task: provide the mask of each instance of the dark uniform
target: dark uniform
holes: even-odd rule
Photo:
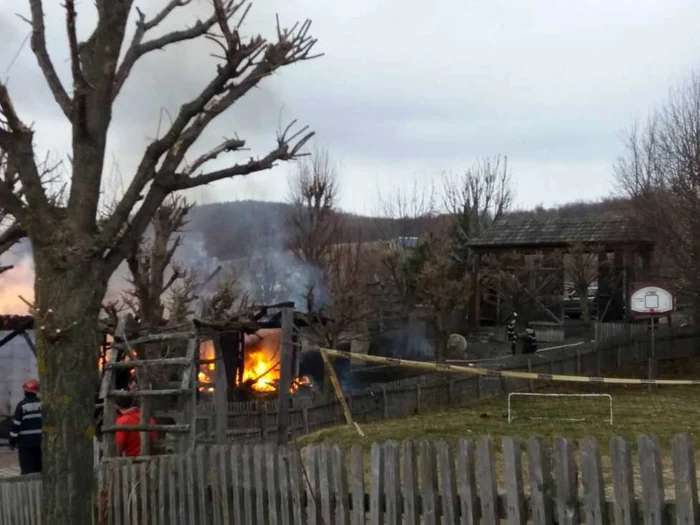
[[[523,353],[528,354],[537,352],[537,346],[538,348],[536,334],[533,328],[527,328],[523,347]]]
[[[507,326],[507,340],[511,343],[511,347],[512,355],[516,354],[517,333],[516,329],[517,323],[517,313],[514,313],[508,321]]]
[[[25,397],[17,406],[13,418],[13,427],[10,433],[10,446],[18,448],[20,466],[22,474],[40,473],[42,469],[41,441],[42,437],[42,419],[41,402],[37,394],[32,392],[25,392]]]

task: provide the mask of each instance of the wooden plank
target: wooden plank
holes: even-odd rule
[[[266,448],[266,475],[269,516],[268,523],[271,525],[278,525],[280,512],[279,507],[280,494],[279,493],[279,478],[278,455],[277,446],[269,444]]]
[[[187,505],[186,507],[187,497],[185,491],[187,487],[186,478],[186,457],[180,454],[177,458],[177,475],[176,479],[177,489],[172,491],[176,493],[176,498],[178,502],[178,523],[187,523]]]
[[[531,503],[531,512],[533,525],[553,525],[553,506],[552,504],[554,492],[551,474],[550,451],[542,439],[537,437],[533,437],[528,440],[527,449],[530,479]]]
[[[225,445],[227,440],[228,418],[228,402],[227,397],[228,383],[220,340],[220,333],[214,333],[212,340],[215,351],[216,362],[215,369],[215,385],[214,390],[215,416],[215,435],[217,445]]]
[[[675,482],[676,507],[677,525],[696,525],[700,519],[698,512],[697,483],[694,450],[692,438],[684,433],[674,436],[672,444],[672,451]]]
[[[334,489],[332,481],[332,475],[331,470],[332,466],[331,451],[329,445],[323,445],[317,448],[317,462],[319,474],[319,486],[321,506],[321,511],[322,523],[335,523],[334,510]]]
[[[146,390],[112,390],[108,392],[108,398],[112,398],[147,397],[170,396],[179,395],[183,395],[191,393],[191,389],[172,388],[174,389]]]
[[[486,525],[499,525],[498,510],[498,496],[497,481],[494,458],[493,441],[490,436],[480,437],[477,443],[477,463],[479,482],[479,492],[481,507],[482,522]]]
[[[436,457],[433,443],[424,441],[420,443],[420,451],[419,460],[421,487],[422,519],[424,525],[437,525],[439,521],[437,505],[437,480]]]
[[[442,510],[443,522],[451,525],[458,523],[458,502],[456,488],[454,459],[451,447],[447,442],[442,441],[437,444],[438,460],[438,468],[440,480],[440,491],[442,498]]]
[[[229,489],[232,483],[231,482],[232,473],[230,471],[229,451],[228,447],[217,446],[217,459],[219,471],[219,492],[221,500],[221,513],[222,525],[228,525],[231,521],[231,517],[229,493]]]
[[[555,506],[558,525],[579,525],[580,521],[580,517],[578,497],[578,483],[576,466],[574,460],[574,447],[569,439],[560,437],[555,439],[554,460],[555,484]]]
[[[199,523],[208,523],[209,505],[207,495],[207,478],[206,473],[207,471],[206,452],[204,447],[200,447],[195,450],[196,477],[198,500],[197,499],[198,509]]]
[[[151,521],[148,525],[160,525],[159,520],[159,504],[158,499],[159,489],[158,485],[159,479],[158,473],[159,463],[159,457],[152,457],[148,464],[149,494],[148,493],[149,501],[149,516]]]
[[[385,514],[385,523],[388,525],[401,525],[402,517],[401,507],[402,503],[401,498],[400,471],[400,461],[398,443],[391,441],[383,444],[384,474]]]
[[[196,335],[190,338],[186,352],[187,368],[184,370],[181,385],[182,389],[192,388],[191,382],[196,377],[195,370],[196,366],[195,361],[198,356],[199,344],[199,337]]]
[[[256,504],[256,515],[257,523],[268,523],[268,516],[269,516],[267,504],[265,486],[266,488],[265,477],[265,448],[260,445],[254,447],[253,451],[254,467],[255,496]]]
[[[169,524],[172,525],[179,525],[178,506],[177,507],[178,493],[178,486],[176,473],[177,471],[177,462],[178,458],[175,456],[166,456],[168,465],[168,498],[169,502],[168,507],[168,512],[170,517]]]
[[[220,465],[218,459],[218,446],[210,446],[208,450],[209,467],[208,468],[207,483],[211,491],[211,497],[209,504],[213,518],[213,525],[223,525],[221,507],[221,500]]]
[[[129,499],[130,495],[130,460],[129,462],[125,462],[120,466],[121,474],[121,503],[124,522],[131,522],[130,503]]]
[[[477,492],[477,488],[475,472],[475,456],[474,445],[471,440],[460,440],[458,444],[457,467],[457,473],[456,478],[457,486],[457,490],[460,500],[460,525],[477,525],[481,516]],[[415,523],[411,521],[412,525]]]
[[[420,513],[418,505],[418,496],[419,498],[416,455],[413,443],[409,441],[405,441],[402,445],[402,477],[403,499],[403,509],[405,525],[420,525]]]
[[[364,499],[365,495],[364,484],[364,460],[361,446],[356,445],[351,448],[351,480],[352,502],[351,525],[366,525],[365,506]]]
[[[104,427],[101,431],[106,434],[113,433],[120,431],[135,431],[158,432],[181,433],[188,433],[190,428],[189,425],[160,425],[156,424],[152,425],[140,425],[122,425],[116,426],[116,425]]]
[[[148,462],[142,462],[139,466],[140,497],[141,509],[141,519],[142,525],[151,525],[152,521],[149,517],[149,490],[152,490],[149,483],[149,474],[148,470],[150,465],[150,461]]]
[[[640,471],[642,490],[641,504],[643,516],[643,521],[645,525],[661,525],[663,521],[664,495],[663,482],[663,473],[658,441],[655,437],[648,435],[642,435],[638,437],[638,448]]]
[[[345,451],[338,445],[334,445],[332,449],[332,467],[333,487],[335,495],[335,523],[338,525],[350,525],[349,504],[348,482],[346,465],[345,461],[346,457]]]
[[[279,397],[277,423],[277,440],[279,445],[287,444],[288,438],[290,392],[293,369],[293,362],[294,348],[293,344],[294,334],[294,310],[291,308],[285,308],[281,310],[281,325],[280,348],[281,361],[280,368]]]
[[[256,507],[255,492],[253,472],[254,463],[253,458],[253,449],[250,445],[246,445],[243,450],[242,456],[243,462],[243,486],[244,490],[243,495],[244,499],[245,525],[257,525],[256,516]]]
[[[278,448],[278,474],[280,499],[279,512],[279,521],[280,525],[292,525],[293,521],[292,513],[291,488],[289,476],[289,469],[290,465],[289,456],[289,448],[285,446]]]
[[[375,442],[371,444],[370,461],[370,525],[383,525],[383,493],[384,483],[383,450],[381,444]]]
[[[506,493],[506,518],[508,525],[524,525],[527,521],[527,510],[525,504],[525,500],[523,487],[522,460],[522,453],[520,441],[511,437],[504,437],[502,441],[503,460],[504,468],[504,481]]]
[[[579,446],[581,458],[581,470],[583,489],[583,512],[586,525],[606,525],[609,523],[607,513],[607,507],[605,497],[605,487],[600,456],[597,444],[594,438],[585,438],[580,441]]]
[[[306,524],[307,520],[307,514],[303,496],[305,491],[305,476],[303,476],[303,465],[300,450],[294,445],[288,447],[289,469],[290,486],[292,503],[292,512],[294,524]]]
[[[187,523],[196,523],[196,503],[195,464],[195,459],[194,450],[190,450],[186,456],[186,492],[188,511],[188,516]]]
[[[635,494],[631,456],[631,451],[627,442],[622,437],[615,437],[611,439],[610,450],[612,469],[613,490],[614,498],[614,521],[615,525],[636,525],[637,522],[634,502]]]
[[[167,507],[168,503],[167,496],[167,491],[168,487],[167,485],[168,473],[167,456],[159,457],[158,469],[159,515],[159,525],[167,525]]]
[[[307,519],[309,525],[321,525],[321,506],[319,490],[317,446],[307,446],[304,451],[305,452],[306,480],[307,488],[306,492],[307,496]]]
[[[109,362],[104,364],[104,370],[119,370],[151,367],[174,366],[185,366],[189,365],[191,361],[186,358],[161,358],[159,359],[137,360],[129,361]]]
[[[233,506],[233,523],[238,524],[243,524],[244,520],[243,473],[242,447],[238,445],[234,445],[230,451],[231,474]]]

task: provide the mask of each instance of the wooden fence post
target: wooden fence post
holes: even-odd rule
[[[530,481],[532,516],[533,525],[553,525],[553,509],[552,502],[554,494],[551,473],[550,450],[541,438],[533,437],[528,442],[527,449],[530,474]]]
[[[457,498],[453,456],[451,447],[447,442],[443,441],[438,443],[438,469],[440,476],[440,490],[442,498],[442,514],[444,523],[457,523],[457,518],[458,500]]]
[[[555,487],[556,503],[556,510],[557,520],[559,525],[580,525],[580,517],[578,501],[578,489],[576,465],[574,459],[574,453],[573,446],[570,440],[565,438],[556,438],[555,443],[554,466],[556,489]]]
[[[406,525],[420,525],[420,516],[418,504],[419,493],[418,493],[416,457],[415,450],[412,442],[407,441],[402,444],[402,465],[403,499],[404,505],[403,509]]]
[[[351,525],[366,525],[364,477],[364,461],[361,447],[356,445],[351,448],[351,478],[352,504]]]
[[[614,499],[615,503],[614,508],[615,525],[633,525],[637,523],[635,512],[634,499],[635,495],[630,447],[624,439],[620,437],[615,437],[611,439],[610,450],[612,467],[613,489]]]
[[[677,523],[682,524],[693,524],[698,523],[698,507],[697,484],[694,450],[692,439],[688,435],[682,434],[674,436],[673,443],[673,463],[675,479],[675,488],[677,512]]]
[[[595,440],[591,438],[584,438],[580,443],[581,463],[583,487],[583,501],[585,521],[587,525],[607,525],[608,521],[605,494],[605,488],[600,457],[597,444]]]
[[[383,451],[382,446],[378,443],[373,443],[371,447],[370,468],[370,525],[383,525],[383,500],[384,478]]]
[[[648,435],[641,435],[638,439],[638,445],[640,470],[642,489],[642,509],[645,525],[662,525],[663,521],[664,500],[663,477],[663,472],[662,468],[658,442],[655,437]]]
[[[437,525],[439,522],[437,506],[437,473],[435,459],[435,451],[433,443],[425,441],[420,443],[420,454],[419,458],[421,485],[422,520],[424,525]]]
[[[527,510],[525,506],[525,501],[523,487],[522,462],[522,454],[519,440],[511,437],[504,437],[502,441],[502,445],[504,469],[504,478],[506,493],[507,521],[508,525],[525,525],[527,522]]]
[[[498,515],[498,499],[497,480],[494,460],[493,439],[487,436],[479,439],[477,443],[477,459],[479,483],[479,492],[481,507],[482,520],[485,525],[498,525],[500,522]]]
[[[385,482],[384,492],[385,504],[385,523],[388,525],[402,525],[402,519],[401,483],[400,474],[400,463],[398,446],[396,442],[391,441],[384,444],[383,449],[384,482]]]
[[[388,401],[387,390],[386,386],[381,386],[382,392],[383,414],[384,419],[388,419],[389,417],[389,412]]]
[[[460,440],[458,447],[457,466],[457,488],[460,500],[461,512],[461,525],[478,525],[481,514],[478,502],[477,488],[475,472],[475,454],[473,442],[468,440]]]

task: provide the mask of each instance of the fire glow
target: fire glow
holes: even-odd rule
[[[278,329],[260,329],[256,335],[246,335],[244,342],[245,347],[242,383],[235,386],[247,386],[250,390],[260,393],[273,393],[277,391],[280,378],[280,352],[279,354],[281,331]],[[216,364],[212,362],[215,358],[214,346],[212,341],[205,341],[200,347],[200,359],[206,362],[201,364],[198,377],[201,384],[200,391],[207,392],[214,392]],[[303,377],[294,380],[290,390],[292,392],[296,391],[301,385],[310,385],[309,378]]]

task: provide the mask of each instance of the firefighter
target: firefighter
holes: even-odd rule
[[[10,433],[10,449],[18,448],[19,461],[22,475],[42,472],[42,454],[41,450],[42,428],[42,417],[41,402],[38,396],[39,388],[39,383],[38,379],[30,378],[22,385],[26,396],[17,406],[13,418],[13,427]]]
[[[523,345],[523,354],[529,354],[537,352],[537,340],[535,330],[530,326],[527,327]]]
[[[512,355],[516,355],[517,332],[516,330],[518,314],[514,312],[508,321],[507,326],[507,340],[511,343],[511,347]]]

